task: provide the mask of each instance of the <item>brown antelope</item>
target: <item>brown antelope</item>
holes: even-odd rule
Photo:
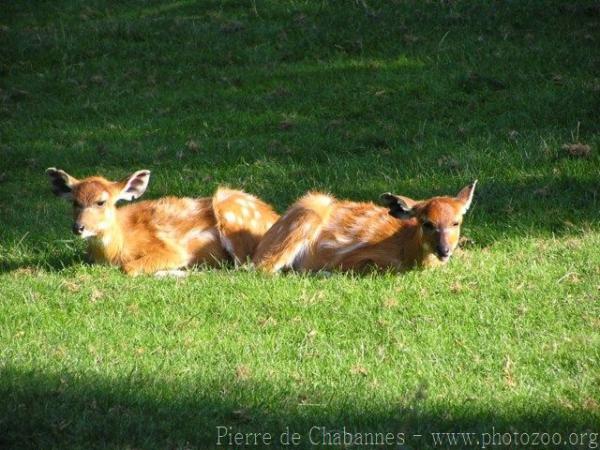
[[[253,259],[256,266],[268,272],[274,272],[284,269],[311,271],[326,269],[336,269],[360,271],[373,267],[402,271],[417,266],[432,266],[446,263],[457,245],[463,216],[471,206],[476,181],[460,191],[456,197],[434,197],[428,200],[418,201],[402,196],[386,193],[381,196],[386,208],[370,203],[360,203],[338,200],[329,195],[317,193],[310,193],[299,200],[269,229],[259,244]]]
[[[237,263],[252,257],[258,242],[278,217],[270,206],[257,198],[242,191],[219,188],[212,198],[185,198],[167,197],[156,200],[143,201],[117,208],[116,203],[121,200],[131,201],[140,197],[146,190],[150,175],[149,170],[140,170],[121,181],[114,182],[98,176],[78,180],[61,170],[50,168],[46,170],[50,178],[54,194],[72,201],[74,222],[72,228],[75,234],[88,240],[89,253],[94,262],[103,262],[120,266],[127,274],[153,273],[183,268],[202,263],[215,266],[229,259]]]

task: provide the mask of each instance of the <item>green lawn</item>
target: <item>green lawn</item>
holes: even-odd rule
[[[430,432],[473,432],[480,441],[472,446],[459,442],[454,448],[483,448],[482,434],[496,432],[558,432],[564,448],[597,448],[600,423],[600,7],[596,1],[326,1],[308,0],[36,1],[4,2],[0,8],[0,448],[212,448],[224,426],[235,432],[271,433],[274,442],[248,446],[221,440],[222,448],[281,448],[280,435],[288,429],[301,437],[299,448],[332,447],[319,430],[402,434],[390,447],[408,449],[439,448]],[[446,268],[396,275],[264,276],[248,268],[197,271],[185,280],[125,277],[118,269],[85,264],[84,245],[70,234],[70,206],[52,196],[44,169],[56,166],[78,177],[99,173],[115,180],[141,168],[153,170],[146,199],[169,195],[208,196],[221,184],[245,189],[272,203],[280,211],[309,189],[320,189],[351,200],[374,200],[386,190],[418,198],[454,193],[474,179],[480,179],[474,203],[464,222],[465,243]],[[571,155],[564,144],[588,144],[588,155]]]

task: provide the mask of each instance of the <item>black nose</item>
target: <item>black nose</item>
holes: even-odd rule
[[[442,246],[440,245],[436,247],[437,254],[441,257],[445,257],[449,256],[450,252],[450,248],[446,246]]]
[[[74,223],[72,229],[73,233],[80,235],[82,234],[84,230],[84,226],[78,223]]]

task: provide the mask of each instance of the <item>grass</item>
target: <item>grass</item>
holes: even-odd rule
[[[0,394],[0,448],[211,448],[217,445],[218,426],[230,426],[232,431],[273,433],[275,443],[255,445],[228,444],[224,447],[284,447],[278,436],[288,429],[301,435],[300,449],[310,447],[310,427],[405,433],[404,448],[435,448],[431,432],[559,432],[567,448],[569,434],[600,432],[600,173],[599,16],[596,2],[535,2],[299,1],[56,1],[7,2],[0,13]],[[463,231],[470,241],[445,269],[392,274],[267,277],[247,269],[199,271],[184,281],[125,277],[118,269],[84,264],[83,245],[69,234],[70,207],[52,196],[43,170],[51,165],[79,176],[98,174],[117,179],[143,167],[154,171],[146,198],[168,195],[208,196],[220,183],[243,188],[274,204],[280,211],[308,189],[324,189],[342,198],[373,200],[386,190],[416,197],[455,192],[477,177],[480,183]],[[561,146],[579,141],[592,147],[588,157],[571,157]],[[589,436],[579,448],[594,448],[598,441]]]

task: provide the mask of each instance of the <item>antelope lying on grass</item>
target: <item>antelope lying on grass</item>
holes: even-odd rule
[[[139,198],[147,188],[150,172],[146,170],[138,171],[122,181],[115,182],[96,176],[78,180],[61,170],[50,168],[46,170],[51,180],[54,194],[72,201],[74,217],[73,232],[80,237],[88,239],[90,257],[96,262],[104,262],[122,267],[125,272],[132,275],[177,269],[203,263],[216,266],[226,260],[232,260],[238,263],[252,257],[258,243],[264,234],[279,217],[270,206],[253,196],[240,191],[219,188],[212,198],[183,198],[169,197],[136,203],[117,208],[116,203],[120,200],[133,200]]]
[[[310,193],[299,200],[270,228],[259,244],[253,259],[258,267],[269,272],[275,272],[285,268],[312,271],[324,269],[363,270],[371,266],[384,269],[405,270],[415,266],[432,266],[446,263],[457,245],[463,216],[470,206],[477,181],[459,191],[457,197],[435,197],[421,202],[389,193],[381,195],[386,208],[369,203],[358,203],[338,200],[326,194]]]

